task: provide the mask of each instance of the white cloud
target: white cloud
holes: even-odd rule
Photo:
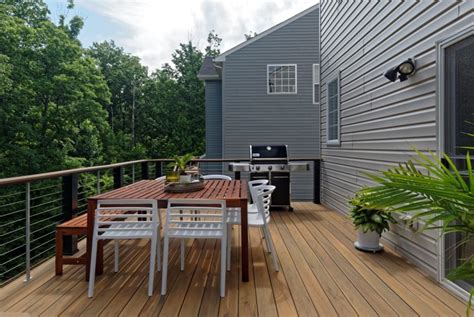
[[[170,60],[172,52],[183,42],[191,40],[200,48],[205,48],[208,31],[214,29],[223,40],[221,51],[224,51],[238,44],[244,40],[244,34],[253,31],[260,33],[266,29],[282,21],[315,4],[317,0],[285,0],[269,1],[257,0],[251,1],[245,0],[118,0],[76,0],[77,4],[124,26],[127,31],[118,38],[114,38],[117,44],[122,46],[128,51],[140,57],[144,63],[152,69],[159,67]]]

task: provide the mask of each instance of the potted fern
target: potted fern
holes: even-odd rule
[[[363,195],[359,193],[349,202],[352,204],[351,217],[356,229],[358,230],[357,235],[357,240],[354,244],[356,248],[363,251],[378,252],[383,250],[383,246],[380,242],[380,238],[383,232],[390,230],[390,222],[394,222],[394,220],[390,213],[382,209],[376,208],[366,202]]]

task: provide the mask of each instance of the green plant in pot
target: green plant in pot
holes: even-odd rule
[[[410,213],[415,221],[419,221],[424,224],[419,231],[430,230],[439,230],[441,238],[446,234],[459,235],[459,242],[454,246],[455,250],[462,251],[466,244],[474,238],[474,170],[469,152],[465,158],[466,165],[462,171],[448,155],[443,155],[444,162],[434,153],[426,154],[417,150],[417,156],[405,163],[377,174],[367,174],[377,184],[362,190],[366,201],[374,206],[396,212]],[[447,278],[453,281],[474,281],[474,255],[467,253],[459,259],[461,263],[450,271]],[[474,287],[469,292],[469,298],[466,312],[469,317],[471,311],[471,301],[474,295]]]
[[[356,229],[358,230],[357,236],[357,240],[354,244],[357,249],[365,251],[376,252],[383,250],[383,245],[380,244],[380,238],[383,232],[390,230],[390,222],[395,222],[391,214],[383,209],[373,207],[369,203],[365,201],[363,194],[358,193],[350,202],[352,206],[351,217]]]
[[[187,183],[191,182],[191,175],[186,173],[186,171],[189,167],[191,162],[194,158],[194,157],[191,153],[187,153],[187,154],[180,156],[174,156],[174,161],[169,164],[168,166],[172,168],[174,172],[175,172],[179,173],[180,177],[180,182],[183,183]]]

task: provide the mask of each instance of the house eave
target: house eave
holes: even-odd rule
[[[219,75],[197,75],[198,79],[203,81],[210,80],[219,80],[221,79]]]

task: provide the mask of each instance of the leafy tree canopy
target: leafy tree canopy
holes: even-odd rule
[[[77,156],[76,137],[81,130],[83,120],[89,119],[96,127],[97,133],[102,133],[96,138],[103,138],[107,132],[106,113],[102,107],[110,102],[110,93],[103,76],[92,58],[85,56],[79,42],[73,39],[63,27],[54,25],[47,17],[48,10],[42,1],[15,1],[15,6],[9,3],[0,5],[0,71],[8,76],[1,81],[2,93],[0,97],[1,110],[0,121],[0,147],[2,151],[0,176],[31,173],[66,167],[67,158]],[[91,153],[84,153],[86,161],[92,159]]]
[[[84,24],[83,19],[77,16],[68,17],[75,6],[72,0],[66,0],[67,12],[59,16],[57,25],[51,22],[49,9],[43,0],[0,0],[0,177],[28,174],[79,166],[105,163],[149,157],[168,157],[189,152],[199,155],[204,153],[204,85],[197,77],[204,55],[217,56],[222,39],[213,31],[209,33],[207,46],[203,53],[191,42],[183,43],[172,55],[171,63],[149,74],[148,68],[142,65],[139,58],[126,52],[113,41],[95,43],[88,49],[83,48],[77,38]]]

